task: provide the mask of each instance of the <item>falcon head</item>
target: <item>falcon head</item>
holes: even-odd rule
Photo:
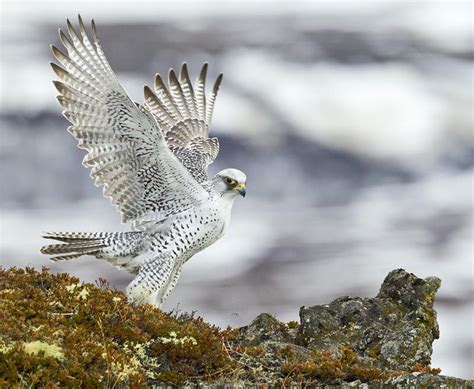
[[[229,195],[233,197],[239,194],[245,198],[246,192],[246,175],[242,171],[235,169],[225,169],[216,174],[214,178],[214,185],[217,191],[224,195]]]

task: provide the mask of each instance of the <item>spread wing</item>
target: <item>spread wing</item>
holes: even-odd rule
[[[121,214],[123,222],[138,220],[151,212],[159,217],[166,217],[191,207],[208,196],[207,192],[171,151],[167,145],[164,134],[147,105],[139,107],[129,98],[117,79],[106,59],[97,37],[95,26],[92,20],[92,40],[88,35],[82,21],[79,16],[80,33],[76,32],[68,19],[67,24],[69,39],[60,29],[60,39],[67,50],[67,54],[52,46],[53,54],[63,67],[51,64],[60,81],[56,81],[55,85],[60,94],[57,101],[65,108],[64,115],[73,124],[67,129],[79,142],[78,146],[88,151],[82,163],[91,169],[91,175],[97,186],[103,186],[104,193]]]
[[[209,127],[218,90],[222,80],[222,73],[216,80],[209,101],[205,95],[205,88],[207,69],[207,62],[203,67],[195,84],[194,89],[190,80],[186,64],[182,65],[178,78],[172,68],[169,73],[169,90],[158,73],[155,78],[155,94],[149,87],[145,87],[145,102],[161,128],[170,149],[194,177],[198,181],[202,183],[208,179],[207,172],[208,165],[214,161],[219,151],[218,138],[208,138]]]

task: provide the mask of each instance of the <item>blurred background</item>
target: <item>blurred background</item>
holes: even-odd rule
[[[261,312],[273,313],[282,321],[297,320],[299,307],[325,303],[341,295],[374,296],[388,271],[401,267],[421,277],[436,275],[443,280],[436,303],[442,338],[434,343],[433,364],[447,374],[474,379],[473,302],[473,182],[474,148],[472,107],[473,91],[472,3],[468,1],[300,2],[195,2],[1,1],[0,214],[0,258],[2,266],[49,266],[53,272],[69,272],[88,282],[104,276],[115,287],[123,291],[133,276],[90,257],[54,264],[39,253],[41,231],[114,231],[127,229],[81,165],[83,151],[77,149],[55,100],[49,43],[59,44],[56,30],[80,12],[85,19],[95,18],[103,47],[114,70],[133,99],[141,102],[143,84],[151,85],[154,76],[186,61],[194,78],[204,61],[209,61],[211,78],[223,71],[224,80],[216,107],[211,133],[220,138],[221,152],[210,173],[234,166],[248,173],[248,197],[235,200],[232,223],[226,237],[192,259],[185,267],[178,285],[164,307],[193,311],[219,326],[246,324]]]

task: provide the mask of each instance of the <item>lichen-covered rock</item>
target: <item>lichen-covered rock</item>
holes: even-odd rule
[[[287,325],[279,321],[274,317],[267,313],[262,313],[253,320],[252,323],[239,329],[240,335],[239,341],[243,344],[251,345],[253,346],[261,344],[267,341],[280,342],[286,343],[293,340],[296,334],[294,330],[289,329]]]
[[[328,305],[319,305],[311,307],[301,307],[300,312],[301,324],[298,331],[297,343],[311,349],[326,350],[337,356],[342,345],[356,351],[357,355],[372,365],[395,370],[408,370],[417,363],[426,365],[430,363],[433,341],[439,337],[439,330],[433,305],[435,294],[440,286],[440,279],[433,277],[421,279],[399,268],[388,274],[376,298],[340,297]]]
[[[441,375],[425,374],[419,373],[413,373],[390,378],[384,384],[384,388],[449,388],[470,389],[474,388],[474,380],[467,380]]]

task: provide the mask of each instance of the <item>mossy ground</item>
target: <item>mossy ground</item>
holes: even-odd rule
[[[383,371],[364,365],[350,349],[341,350],[341,357],[336,359],[329,354],[314,350],[304,354],[296,352],[290,347],[280,349],[271,355],[268,348],[260,346],[246,346],[239,343],[239,331],[235,329],[221,329],[191,315],[168,314],[150,305],[130,306],[121,292],[110,289],[104,280],[99,280],[96,285],[82,283],[76,278],[66,274],[50,274],[46,268],[39,272],[33,269],[0,269],[0,386],[61,388],[66,387],[144,387],[149,384],[234,383],[312,384],[317,380],[359,380],[363,382],[390,377],[404,372]],[[280,325],[291,332],[299,323],[291,322]],[[415,366],[413,370],[432,373],[433,369],[426,366]]]

